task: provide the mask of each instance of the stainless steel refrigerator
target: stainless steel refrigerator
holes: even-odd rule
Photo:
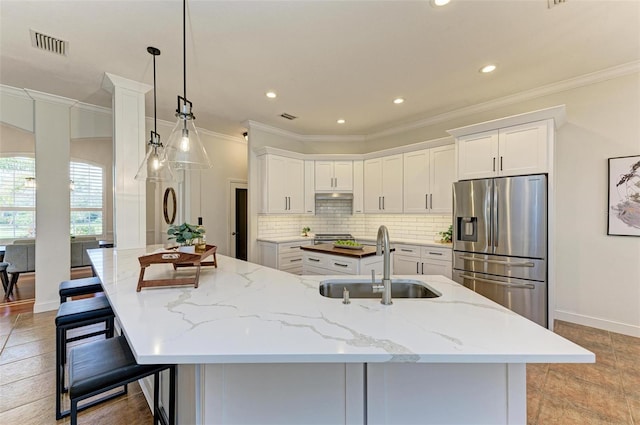
[[[453,280],[547,328],[547,175],[521,176],[454,182]]]

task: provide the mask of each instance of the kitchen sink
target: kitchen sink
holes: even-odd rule
[[[343,292],[345,288],[349,291],[349,298],[381,298],[381,291],[374,292],[372,281],[365,279],[331,279],[320,282],[319,292],[322,296],[330,298],[343,298]],[[435,298],[442,295],[435,290],[430,288],[423,282],[417,280],[403,279],[391,279],[391,294],[392,298]],[[381,280],[376,280],[374,285],[382,285]]]

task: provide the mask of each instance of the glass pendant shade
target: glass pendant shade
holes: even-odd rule
[[[189,170],[206,169],[212,167],[197,130],[194,124],[193,114],[183,112],[178,114],[178,119],[167,142],[166,153],[168,162],[173,169],[178,170]]]
[[[152,131],[150,143],[149,141],[147,151],[144,159],[137,172],[135,179],[140,180],[145,180],[149,182],[169,182],[176,181],[174,174],[166,160],[165,150],[160,142],[159,136]]]

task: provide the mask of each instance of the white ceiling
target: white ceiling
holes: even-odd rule
[[[242,131],[242,122],[250,119],[305,135],[371,134],[399,125],[611,67],[640,60],[640,0],[570,0],[549,10],[546,0],[453,0],[449,6],[434,9],[427,1],[219,1],[188,0],[187,96],[193,103],[198,127],[238,136]],[[109,1],[90,0],[56,1],[1,0],[0,5],[0,84],[37,90],[109,107],[110,95],[101,88],[104,71],[152,85],[152,56],[146,52],[146,46],[155,46],[163,52],[157,59],[158,118],[172,121],[177,95],[182,93],[182,4],[181,0]],[[68,56],[63,57],[31,47],[29,29],[69,41]],[[498,70],[489,76],[478,73],[479,68],[490,61],[498,64]],[[263,93],[273,88],[278,94],[278,99],[268,100]],[[152,93],[147,94],[147,115],[152,115]],[[284,112],[300,117],[289,122],[278,116]],[[403,105],[394,105],[391,101],[399,95],[407,99]],[[347,119],[344,125],[335,124],[338,118]]]

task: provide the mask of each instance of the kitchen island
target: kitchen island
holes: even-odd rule
[[[361,249],[354,249],[337,247],[332,244],[315,244],[317,245],[301,246],[300,249],[303,250],[302,275],[332,275],[341,274],[356,275],[365,274],[370,275],[372,269],[377,275],[383,272],[383,256],[376,256],[376,246],[361,245]]]
[[[594,362],[595,355],[442,276],[414,276],[442,295],[435,299],[395,299],[392,306],[381,305],[378,299],[353,299],[350,305],[320,296],[318,286],[325,276],[298,276],[220,255],[217,269],[202,268],[199,287],[146,288],[136,294],[139,266],[137,257],[152,252],[153,248],[125,250],[111,249],[90,250],[90,257],[119,322],[139,363],[179,363],[178,391],[180,424],[367,424],[379,423],[462,424],[526,424],[526,362]],[[149,277],[189,273],[186,269],[173,270],[170,266],[158,265],[148,271]]]

